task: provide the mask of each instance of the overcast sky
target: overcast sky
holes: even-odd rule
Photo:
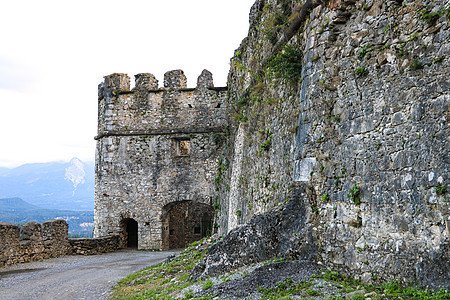
[[[26,163],[69,160],[74,156],[86,161],[94,160],[97,117],[97,85],[103,80],[103,76],[116,72],[128,73],[133,80],[136,73],[154,73],[162,86],[164,72],[175,69],[183,69],[188,79],[188,87],[194,87],[198,76],[205,67],[212,72],[216,86],[224,86],[229,68],[229,60],[248,31],[248,15],[254,0],[167,0],[163,1],[145,0],[116,1],[112,0],[67,1],[39,0],[2,1],[0,24],[0,134],[0,167],[13,167]]]

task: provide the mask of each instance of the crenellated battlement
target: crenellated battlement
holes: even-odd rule
[[[227,87],[214,87],[213,74],[207,70],[203,70],[197,80],[197,86],[193,88],[187,88],[187,80],[183,70],[173,70],[165,73],[164,78],[164,87],[159,87],[157,78],[152,73],[140,73],[135,76],[135,87],[130,90],[130,79],[128,75],[123,73],[115,73],[104,77],[104,82],[99,85],[99,124],[97,138],[113,135],[138,135],[142,133],[146,135],[159,134],[163,132],[215,132],[223,130],[227,125]]]
[[[160,92],[166,90],[183,90],[190,91],[198,89],[206,89],[225,90],[227,87],[214,87],[213,76],[211,72],[205,69],[202,72],[197,79],[197,86],[194,88],[187,88],[187,79],[183,71],[179,69],[166,72],[164,75],[163,87],[159,87],[159,82],[153,74],[149,73],[140,73],[135,75],[135,86],[131,91],[130,86],[130,77],[124,73],[115,73],[105,76],[104,77],[104,81],[99,86],[99,99],[105,96],[104,91],[107,90],[113,90],[119,93],[124,93],[138,91]]]
[[[140,90],[158,90],[158,81],[154,75],[150,73],[140,73],[135,75],[135,89]]]
[[[112,74],[104,77],[104,85],[103,83],[104,88],[108,88],[113,89],[120,91],[129,91],[130,89],[130,79],[128,75],[123,73],[114,73]]]

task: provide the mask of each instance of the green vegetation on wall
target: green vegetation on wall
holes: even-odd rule
[[[296,46],[292,45],[287,45],[284,49],[284,51],[279,52],[269,63],[267,67],[268,72],[268,76],[271,78],[282,79],[286,81],[291,83],[295,83],[299,81],[301,77],[302,67],[302,53],[300,49]]]

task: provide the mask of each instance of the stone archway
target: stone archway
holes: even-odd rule
[[[138,248],[138,225],[137,221],[131,218],[124,218],[126,219],[122,219],[121,223],[122,235],[122,244],[124,247],[133,248]]]
[[[193,201],[177,201],[168,204],[163,207],[161,219],[162,225],[162,249],[164,250],[176,248],[182,248],[193,242],[201,239],[211,234],[214,215],[214,208],[210,205]]]

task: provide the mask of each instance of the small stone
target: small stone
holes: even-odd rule
[[[370,292],[372,293],[368,293],[364,295],[365,299],[366,300],[370,300],[374,298],[376,299],[377,297],[377,293],[375,292]]]
[[[391,63],[393,63],[394,62],[396,57],[392,50],[386,50],[382,52],[380,52],[377,56],[377,61],[379,65],[382,65],[388,62]]]
[[[359,295],[364,295],[365,291],[363,290],[356,290],[356,291],[349,293],[345,295],[345,299],[352,299],[354,296]]]
[[[383,2],[379,1],[381,2],[375,2],[371,8],[368,13],[369,16],[376,17],[381,14],[383,5]]]

